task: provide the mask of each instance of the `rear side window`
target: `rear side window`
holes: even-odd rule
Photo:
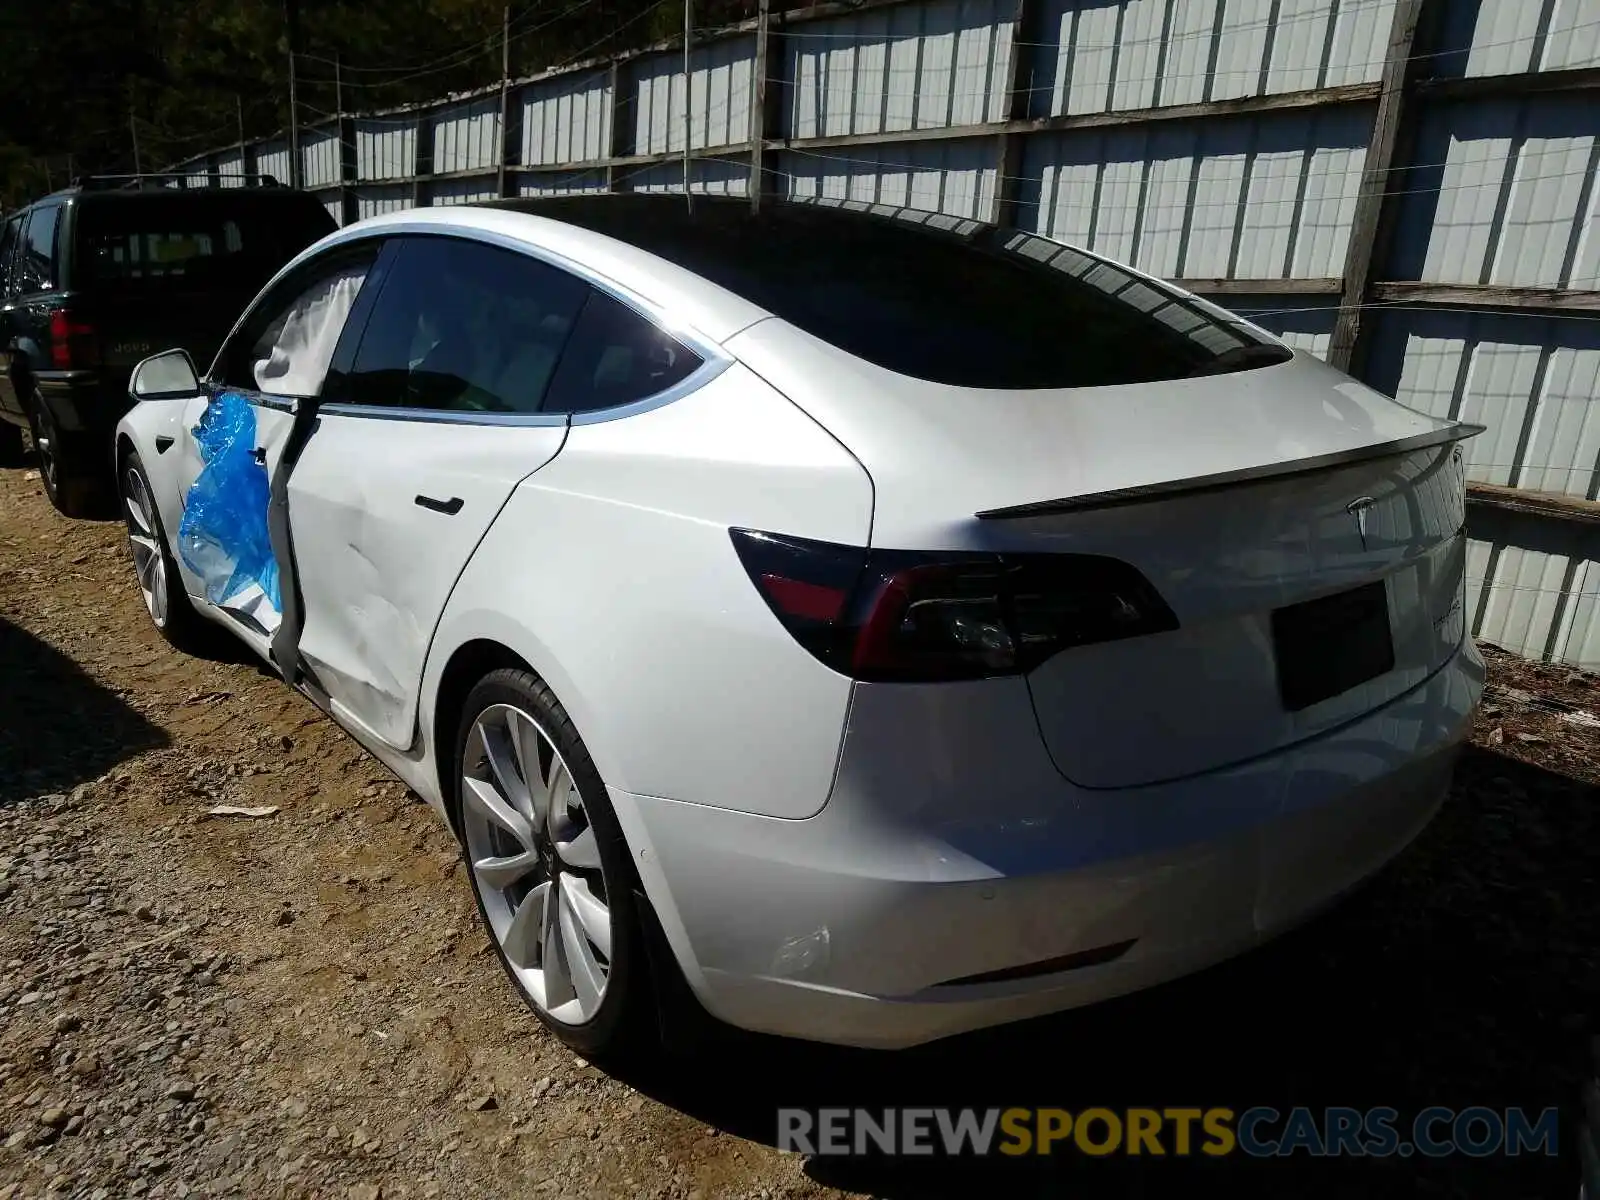
[[[951,217],[884,208],[862,213],[820,203],[778,203],[754,215],[744,203],[697,202],[692,210],[629,197],[620,201],[548,202],[550,215],[601,231],[685,267],[844,351],[899,374],[939,383],[988,389],[1047,389],[1138,383],[1232,370],[1288,359],[1292,352],[1264,339],[1223,310],[1046,238]]]
[[[701,358],[639,313],[605,293],[592,290],[553,380],[543,408],[551,412],[579,412],[618,407],[661,393],[690,375],[701,365]]]
[[[298,251],[334,227],[321,210],[255,203],[230,206],[202,198],[177,197],[118,197],[81,205],[74,275],[79,285],[116,292],[159,293],[208,289],[253,292]]]
[[[11,218],[0,229],[0,295],[8,295],[10,288],[10,277],[21,228],[21,218]]]
[[[404,238],[373,305],[349,378],[349,401],[369,406],[495,413],[538,412],[588,292],[588,285],[563,271],[516,252],[461,238]]]
[[[53,261],[55,236],[60,209],[58,204],[34,210],[28,220],[19,250],[14,276],[14,290],[21,293],[44,291],[53,287],[55,279]]]

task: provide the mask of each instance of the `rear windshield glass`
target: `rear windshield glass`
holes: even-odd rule
[[[1065,388],[1146,382],[1243,369],[1288,359],[1292,352],[1263,338],[1225,311],[1048,239],[975,221],[880,206],[779,202],[753,215],[745,202],[695,198],[693,209],[659,198],[608,198],[530,204],[528,210],[593,228],[677,263],[853,355],[904,375],[946,384],[999,389]]]
[[[140,197],[83,204],[79,220],[74,274],[81,284],[120,290],[163,291],[206,289],[253,292],[294,254],[335,227],[331,218],[317,206],[199,203],[181,198]]]

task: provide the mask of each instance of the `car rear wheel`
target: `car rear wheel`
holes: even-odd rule
[[[501,669],[489,674],[469,693],[458,730],[454,755],[457,813],[469,880],[493,947],[511,981],[542,1022],[568,1046],[590,1058],[617,1057],[641,1047],[652,997],[633,889],[633,873],[627,847],[597,771],[571,721],[545,683],[526,670]]]
[[[98,516],[103,503],[104,488],[86,439],[81,436],[63,433],[52,412],[35,389],[28,414],[32,439],[39,462],[39,470],[46,494],[55,508],[65,516],[76,518]]]
[[[122,464],[120,477],[123,517],[138,584],[146,609],[157,629],[169,643],[182,650],[191,650],[200,644],[206,633],[206,624],[190,603],[167,542],[150,483],[137,452],[130,452]]]

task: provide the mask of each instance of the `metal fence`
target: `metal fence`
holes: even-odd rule
[[[1472,487],[1469,615],[1475,635],[1528,656],[1600,668],[1600,196],[1600,0],[866,0],[771,14],[693,39],[687,89],[681,41],[573,65],[422,107],[339,116],[301,132],[297,162],[286,139],[227,148],[182,165],[195,176],[264,171],[317,192],[341,222],[415,205],[610,190],[681,190],[686,130],[691,188],[710,193],[845,197],[1002,221],[1120,258],[1226,304],[1415,407],[1489,426],[1467,449]]]

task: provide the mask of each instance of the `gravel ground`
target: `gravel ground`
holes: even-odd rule
[[[479,931],[455,847],[429,810],[311,707],[240,655],[200,660],[170,652],[143,615],[118,525],[63,520],[49,510],[30,471],[0,471],[0,1091],[0,1196],[560,1196],[747,1197],[1011,1195],[1144,1196],[1165,1180],[1223,1179],[1233,1195],[1563,1196],[1577,1191],[1571,1132],[1599,988],[1600,732],[1580,714],[1600,712],[1600,680],[1490,652],[1494,687],[1448,808],[1397,864],[1327,916],[1267,948],[1181,982],[1121,1001],[889,1057],[720,1033],[685,1060],[609,1076],[560,1047],[515,1000]],[[942,1164],[809,1160],[772,1149],[776,1105],[1346,1105],[1563,1107],[1560,1160],[1087,1160]],[[277,807],[267,818],[206,818],[217,804]]]

